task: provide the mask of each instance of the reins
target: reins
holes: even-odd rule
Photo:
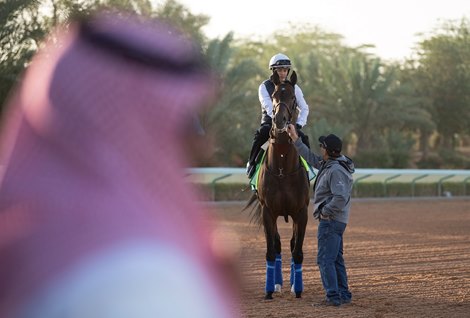
[[[287,142],[282,141],[282,142],[277,141],[275,135],[283,133],[287,133],[287,128],[291,121],[293,117],[293,112],[297,106],[297,101],[295,97],[295,92],[293,98],[292,109],[287,102],[281,101],[278,102],[273,105],[273,113],[277,114],[281,105],[284,105],[288,115],[288,119],[285,126],[281,129],[275,128],[275,125],[272,126],[271,131],[270,138],[269,140],[270,144],[287,145],[292,145],[292,140],[289,138],[287,138]],[[298,174],[299,170],[303,169],[301,164],[295,171],[285,174],[283,173],[284,167],[279,169],[279,174],[274,173],[274,172],[266,163],[266,171],[271,175],[281,179]],[[281,92],[285,91],[285,86],[280,89]],[[281,154],[280,157],[284,158],[286,154]]]
[[[276,113],[276,109],[281,105],[285,105],[288,112],[290,118],[292,118],[292,111],[289,107],[287,103],[283,102],[279,102],[275,104],[273,108],[274,109],[274,113]],[[296,102],[294,99],[294,105],[293,103],[294,107],[292,108],[295,108]]]

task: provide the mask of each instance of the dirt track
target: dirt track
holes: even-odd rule
[[[320,302],[324,296],[315,260],[317,223],[310,217],[304,248],[304,292],[301,299],[296,299],[288,290],[290,257],[288,249],[292,223],[286,224],[282,218],[278,220],[283,246],[283,269],[284,285],[282,293],[276,293],[273,301],[264,301],[265,261],[265,246],[263,230],[249,223],[249,213],[240,213],[241,205],[219,205],[213,208],[225,228],[237,234],[241,245],[239,261],[241,288],[241,317],[470,317],[470,200],[457,199],[453,200],[389,201],[353,201],[350,223],[346,230],[344,241],[345,258],[353,300],[351,304],[337,308],[327,307],[313,307],[312,304]]]

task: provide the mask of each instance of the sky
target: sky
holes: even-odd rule
[[[386,60],[402,60],[411,55],[416,42],[420,39],[416,34],[421,33],[428,34],[442,22],[450,19],[459,20],[465,16],[470,19],[470,0],[320,0],[230,0],[176,0],[185,6],[194,14],[204,14],[210,17],[210,22],[203,30],[209,38],[222,37],[232,30],[236,37],[250,37],[257,38],[270,35],[273,31],[288,27],[293,23],[307,23],[319,26],[322,30],[340,34],[344,36],[344,44],[351,46],[357,46],[363,44],[374,44],[376,49],[368,50]]]

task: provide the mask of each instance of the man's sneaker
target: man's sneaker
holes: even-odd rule
[[[342,298],[341,300],[341,304],[347,304],[351,303],[351,298],[345,299]]]
[[[340,301],[324,300],[318,303],[314,303],[312,306],[316,307],[331,306],[337,307],[341,305],[342,303]]]

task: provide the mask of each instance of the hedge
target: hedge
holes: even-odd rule
[[[383,182],[369,182],[359,182],[354,185],[352,196],[354,198],[369,198],[392,197],[433,197],[439,195],[439,187],[437,182],[418,182],[414,184],[414,190],[411,182],[393,182],[387,183],[385,187]],[[197,183],[192,183],[202,194],[202,199],[212,201],[245,201],[249,199],[252,193],[247,184],[239,183],[218,183],[214,185]],[[442,182],[440,195],[449,197],[452,196],[466,196],[470,195],[470,182],[466,185],[462,182]]]

